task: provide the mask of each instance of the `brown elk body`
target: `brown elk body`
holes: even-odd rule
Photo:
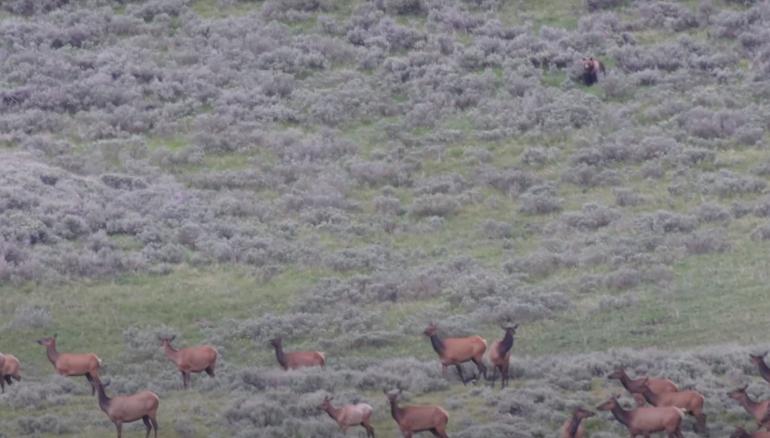
[[[505,333],[503,339],[493,342],[486,352],[487,360],[496,370],[500,372],[501,378],[501,388],[505,388],[509,380],[509,370],[511,350],[514,343],[514,337],[518,324],[511,326],[503,327]]]
[[[599,410],[610,411],[616,419],[628,429],[631,438],[642,435],[646,438],[652,433],[659,432],[666,432],[669,438],[682,438],[681,427],[681,422],[685,414],[682,409],[674,407],[641,407],[630,410],[624,410],[617,400],[619,396],[614,396],[596,408]]]
[[[57,334],[52,337],[43,338],[36,341],[37,343],[46,347],[47,353],[47,357],[54,367],[57,373],[63,376],[85,376],[92,387],[92,395],[94,395],[96,390],[94,384],[94,380],[99,378],[99,371],[102,365],[102,360],[93,353],[78,354],[72,353],[59,353],[56,349],[56,344]]]
[[[641,394],[643,391],[643,387],[645,380],[650,389],[656,394],[660,394],[668,392],[677,392],[678,388],[671,380],[662,378],[647,377],[643,377],[635,379],[630,378],[623,367],[619,367],[606,377],[609,379],[615,379],[619,380],[629,393],[636,394]]]
[[[654,393],[646,382],[643,382],[643,390],[642,394],[647,401],[652,405],[658,407],[676,407],[695,417],[696,421],[695,430],[702,433],[706,431],[706,416],[703,410],[705,400],[702,394],[693,390],[688,390],[658,394]]]
[[[117,396],[110,398],[105,394],[105,386],[109,386],[109,382],[103,384],[97,377],[94,382],[98,392],[99,406],[116,426],[118,438],[122,438],[122,427],[124,423],[129,423],[142,419],[146,428],[146,438],[150,437],[150,431],[154,429],[154,437],[157,438],[158,431],[157,412],[159,404],[159,397],[154,392],[146,390],[131,395],[123,396]]]
[[[770,400],[767,400],[759,402],[752,400],[746,392],[747,386],[744,386],[728,393],[727,395],[738,402],[750,415],[752,415],[760,428],[764,427],[766,428],[770,427]]]
[[[215,370],[218,353],[214,347],[207,345],[184,348],[176,350],[171,344],[175,336],[165,338],[161,338],[161,345],[163,346],[165,354],[177,367],[182,376],[183,388],[188,388],[191,383],[191,374],[205,371],[210,377],[215,377]]]
[[[770,382],[770,369],[765,362],[764,359],[767,353],[760,355],[756,355],[750,354],[750,358],[752,362],[758,367],[758,370],[762,378],[768,382]]]
[[[19,381],[21,380],[20,367],[20,362],[16,357],[10,354],[0,354],[0,386],[2,389],[2,393],[5,393],[5,384],[12,385],[13,380]]]
[[[425,329],[424,334],[429,337],[432,345],[434,349],[439,356],[442,367],[442,374],[446,377],[448,365],[455,365],[463,384],[467,383],[463,376],[461,364],[465,362],[472,361],[477,367],[480,374],[486,378],[486,367],[483,362],[483,357],[487,347],[487,341],[479,336],[473,336],[458,338],[451,338],[441,339],[437,333],[438,329],[436,323],[432,323]]]
[[[738,426],[735,431],[730,435],[730,438],[770,438],[770,432],[766,431],[757,431],[753,433],[749,433],[744,429]]]
[[[425,431],[430,431],[435,436],[442,438],[448,438],[446,431],[446,427],[449,417],[447,412],[439,406],[431,405],[416,405],[401,407],[398,406],[398,398],[401,393],[389,393],[385,390],[391,409],[391,413],[399,428],[404,438],[412,438],[414,433]]]
[[[277,360],[279,364],[284,370],[295,369],[303,367],[311,367],[316,366],[325,367],[325,355],[323,352],[313,351],[291,352],[284,352],[282,345],[282,339],[279,337],[269,341],[275,350]]]
[[[323,402],[320,408],[326,412],[331,418],[335,420],[345,435],[348,428],[352,426],[361,426],[365,428],[367,432],[367,438],[375,438],[374,428],[370,425],[370,418],[373,412],[373,408],[368,404],[364,403],[360,403],[353,405],[345,405],[339,408],[335,408],[331,403],[332,397],[325,397]]]
[[[560,430],[560,438],[585,438],[585,425],[583,421],[585,419],[594,416],[594,413],[578,406],[573,412],[572,416],[567,419]]]

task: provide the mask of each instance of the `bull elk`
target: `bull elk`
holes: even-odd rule
[[[487,361],[491,364],[493,368],[500,372],[501,378],[501,388],[505,388],[509,379],[510,352],[514,343],[514,337],[518,324],[511,326],[503,326],[504,333],[504,337],[500,340],[493,342],[491,346],[487,349],[485,354]]]
[[[364,403],[360,403],[353,405],[345,405],[339,408],[335,408],[332,404],[333,397],[325,397],[319,409],[324,410],[331,418],[335,420],[344,434],[346,434],[348,428],[352,426],[361,426],[366,429],[367,434],[367,438],[375,438],[374,428],[370,425],[370,418],[373,412],[373,408],[368,404]]]
[[[763,358],[768,354],[766,353],[763,354],[759,355],[750,354],[750,359],[752,363],[756,365],[761,376],[766,381],[770,382],[770,367],[768,367]]]
[[[728,393],[727,395],[738,402],[750,415],[752,415],[760,428],[766,428],[770,427],[770,400],[767,400],[759,402],[752,400],[746,392],[748,385],[746,385]]]
[[[391,408],[391,413],[399,428],[404,438],[412,438],[414,433],[429,431],[435,436],[442,438],[448,438],[446,431],[446,427],[449,417],[447,412],[439,406],[431,405],[416,405],[401,407],[398,406],[398,399],[401,393],[400,389],[397,393],[385,391]]]
[[[429,337],[433,348],[439,356],[442,367],[442,375],[446,376],[448,365],[455,365],[461,380],[465,384],[467,383],[463,375],[461,364],[465,362],[472,361],[477,367],[480,374],[486,378],[486,368],[483,362],[483,357],[487,348],[487,344],[486,340],[479,336],[472,336],[460,338],[451,338],[441,339],[437,333],[439,327],[432,321],[424,331],[424,334]]]
[[[325,356],[323,352],[312,351],[290,352],[284,352],[282,345],[282,337],[278,337],[269,341],[275,350],[277,361],[284,370],[295,369],[303,367],[311,367],[316,366],[325,367]]]
[[[749,433],[744,429],[740,427],[737,427],[734,432],[730,436],[730,438],[770,438],[770,432],[766,431],[757,431],[753,433]]]
[[[10,354],[4,354],[0,353],[0,386],[2,389],[2,393],[5,393],[5,388],[6,382],[9,386],[13,384],[13,380],[19,381],[21,380],[20,369],[20,362],[16,357]]]
[[[678,391],[678,387],[669,379],[649,377],[643,377],[635,379],[630,378],[623,367],[617,367],[612,373],[607,376],[608,379],[618,379],[628,392],[634,394],[641,394],[643,391],[643,384],[646,380],[648,386],[654,393],[659,394]]]
[[[594,413],[578,406],[573,412],[572,416],[568,418],[561,428],[561,438],[585,438],[585,425],[583,421],[585,419],[594,416]]]
[[[149,438],[151,430],[154,430],[154,437],[157,438],[158,434],[158,423],[156,417],[159,404],[159,399],[158,395],[151,391],[147,390],[141,391],[135,394],[123,396],[108,397],[105,392],[105,387],[111,383],[108,381],[103,384],[98,378],[94,378],[94,383],[98,391],[98,400],[101,410],[105,412],[109,418],[116,426],[118,438],[122,438],[122,427],[124,423],[128,423],[136,421],[140,419],[144,422],[146,429],[146,438]]]
[[[57,333],[53,336],[40,339],[35,342],[46,347],[48,359],[53,365],[57,373],[63,376],[79,376],[84,375],[92,387],[92,396],[96,391],[94,384],[94,380],[99,378],[99,371],[102,365],[102,360],[93,353],[78,354],[72,353],[59,353],[56,349],[56,345]]]
[[[617,395],[614,395],[596,408],[599,410],[606,411],[610,411],[616,419],[628,429],[631,438],[641,435],[648,437],[650,433],[662,432],[666,432],[669,438],[683,438],[681,431],[681,423],[685,413],[682,409],[674,407],[641,407],[626,411],[619,403]]]
[[[164,349],[165,354],[177,367],[182,376],[183,388],[186,389],[191,385],[191,373],[199,373],[204,371],[211,377],[215,377],[215,369],[218,352],[214,347],[207,345],[184,348],[177,350],[170,344],[177,336],[160,337],[161,345]]]
[[[646,378],[642,386],[643,390],[642,394],[648,403],[657,407],[676,407],[695,417],[696,421],[695,427],[695,431],[701,433],[706,433],[706,416],[703,410],[705,400],[702,394],[693,390],[687,390],[675,392],[669,392],[657,394],[648,386]]]

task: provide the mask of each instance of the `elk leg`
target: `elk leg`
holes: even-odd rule
[[[706,416],[705,414],[701,412],[700,414],[696,416],[695,432],[699,433],[706,433]]]
[[[485,365],[484,365],[482,360],[477,358],[473,358],[472,360],[477,367],[481,376],[483,376],[486,380],[487,374],[487,370]]]
[[[154,430],[154,437],[157,438],[158,434],[158,429],[159,429],[157,419],[153,416],[149,418],[153,426]]]
[[[368,420],[364,422],[363,421],[362,426],[366,429],[367,433],[367,438],[375,438],[374,428],[370,425],[368,424]]]
[[[456,364],[455,366],[461,380],[464,385],[466,384],[466,380],[464,378],[461,365],[460,364]]]
[[[0,378],[0,386],[2,389],[2,393],[5,393],[5,376],[2,376],[2,378]]]
[[[8,385],[12,385],[13,381],[12,380],[12,376],[8,375],[4,376],[4,378],[5,382],[6,381]],[[13,376],[18,382],[21,379],[19,378],[21,377]]]
[[[85,376],[87,380],[90,384],[92,389],[92,396],[95,395],[95,390],[96,390],[93,378],[90,373],[86,372]]]
[[[146,429],[146,437],[144,438],[149,438],[152,428],[151,424],[147,415],[146,415],[142,417],[142,419],[145,425]]]
[[[506,364],[502,365],[500,369],[501,377],[502,382],[501,389],[506,387],[508,384],[510,378],[509,373],[509,366],[506,362]]]
[[[442,363],[442,375],[445,379],[447,376],[447,365]]]
[[[205,371],[210,377],[215,377],[214,367],[212,366],[210,366],[206,368]]]
[[[187,376],[185,372],[183,371],[181,371],[181,373],[183,384],[183,389],[187,389]]]
[[[115,425],[116,425],[117,433],[117,437],[120,438],[122,437],[122,423],[120,422],[116,422]]]

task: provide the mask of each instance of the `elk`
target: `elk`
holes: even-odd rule
[[[199,373],[204,371],[211,377],[215,377],[215,369],[218,352],[214,347],[207,345],[184,348],[177,350],[170,344],[177,336],[161,337],[160,340],[166,356],[176,365],[182,376],[183,389],[187,389],[191,383],[191,373]]]
[[[135,394],[123,396],[108,397],[105,392],[105,387],[109,386],[110,382],[108,381],[103,384],[98,378],[94,378],[94,383],[98,391],[98,402],[101,410],[105,412],[109,418],[116,426],[118,438],[122,438],[122,427],[124,423],[128,423],[136,421],[140,419],[144,422],[146,429],[146,438],[149,438],[151,430],[154,430],[154,437],[157,438],[158,434],[158,423],[156,417],[159,404],[159,399],[158,395],[151,391],[147,390],[141,391]]]
[[[281,337],[277,337],[269,341],[275,350],[277,361],[284,370],[295,369],[303,367],[311,367],[316,366],[325,367],[325,355],[323,352],[313,351],[291,352],[284,352],[283,350]]]
[[[758,368],[760,374],[763,379],[770,382],[770,369],[764,361],[764,357],[768,354],[766,353],[759,355],[750,354],[750,358],[751,362],[755,364]]]
[[[737,427],[734,432],[730,436],[730,438],[770,438],[770,432],[766,431],[757,431],[753,433],[749,433],[744,429],[740,427]]]
[[[102,360],[93,353],[78,354],[72,353],[59,353],[56,349],[56,345],[57,333],[52,337],[48,337],[37,340],[37,343],[46,347],[48,359],[53,365],[57,373],[63,376],[79,376],[84,375],[92,387],[92,395],[94,395],[96,390],[93,380],[99,378],[99,371],[102,365]]]
[[[760,401],[762,402],[753,401],[746,392],[748,385],[746,385],[727,393],[727,396],[737,401],[748,413],[754,417],[759,427],[767,429],[770,424],[770,400]]]
[[[468,361],[472,361],[477,367],[481,375],[486,378],[486,368],[483,362],[483,357],[487,347],[487,341],[479,336],[474,336],[459,338],[452,338],[440,339],[437,333],[439,327],[432,321],[424,331],[424,334],[429,337],[433,347],[440,359],[442,367],[442,375],[446,376],[448,365],[455,365],[461,380],[465,385],[467,382],[463,375],[461,364]]]
[[[16,357],[10,354],[0,354],[0,385],[3,394],[5,391],[5,384],[12,385],[13,379],[17,381],[21,381],[20,368],[20,362]]]
[[[646,380],[648,386],[654,393],[659,394],[670,392],[677,392],[678,388],[670,379],[645,377],[634,379],[630,378],[623,367],[617,367],[612,373],[607,376],[608,379],[618,379],[628,392],[634,394],[641,394],[643,391],[643,384]]]
[[[685,413],[682,409],[674,407],[641,407],[626,411],[618,402],[618,395],[614,395],[596,408],[599,410],[606,411],[610,411],[616,419],[628,429],[631,438],[642,435],[646,438],[652,433],[659,432],[666,432],[669,438],[683,438],[681,431],[681,422],[684,417]]]
[[[448,438],[446,431],[446,427],[448,420],[448,414],[444,409],[439,406],[431,405],[416,405],[401,407],[398,406],[398,399],[401,393],[401,389],[396,393],[389,392],[384,390],[389,402],[391,409],[391,413],[399,428],[404,438],[412,438],[414,433],[425,431],[430,431],[435,436],[442,438]]]
[[[561,438],[585,438],[585,426],[583,422],[584,419],[594,416],[594,413],[578,406],[573,412],[572,416],[566,420],[561,429]]]
[[[364,403],[360,403],[353,405],[345,405],[339,408],[335,408],[332,404],[333,397],[326,396],[319,408],[324,410],[331,418],[335,420],[344,434],[346,434],[348,428],[352,426],[361,426],[365,428],[367,433],[367,437],[375,438],[374,428],[370,425],[370,418],[373,412],[373,408],[368,404]]]
[[[653,392],[647,383],[647,377],[643,382],[643,390],[642,394],[648,403],[657,407],[678,407],[696,418],[695,431],[701,433],[706,432],[706,416],[703,410],[705,400],[702,394],[693,390],[688,390],[658,394]]]
[[[510,352],[514,343],[514,337],[518,324],[502,327],[505,333],[502,339],[492,343],[491,347],[486,350],[486,361],[491,364],[494,369],[499,370],[501,377],[501,388],[505,388],[509,379],[509,374]]]

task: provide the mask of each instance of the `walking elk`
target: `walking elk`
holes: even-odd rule
[[[641,394],[643,391],[643,384],[646,379],[647,384],[654,393],[659,394],[678,391],[677,387],[671,380],[662,378],[646,377],[631,379],[627,374],[623,367],[617,367],[612,373],[607,376],[608,379],[618,379],[628,392],[634,394]]]
[[[446,426],[448,422],[448,414],[442,407],[431,405],[416,405],[401,407],[398,406],[398,401],[401,391],[397,393],[389,393],[386,389],[385,392],[391,407],[391,413],[399,428],[402,433],[404,438],[412,438],[414,433],[425,431],[430,431],[435,436],[442,438],[448,438],[446,431]]]
[[[333,419],[335,420],[344,434],[346,434],[348,428],[352,426],[361,426],[365,428],[367,432],[367,438],[375,438],[374,428],[370,425],[370,418],[373,412],[373,408],[368,404],[364,403],[360,403],[353,405],[345,405],[339,408],[335,408],[331,403],[332,397],[325,397],[320,407],[323,410]]]
[[[275,350],[277,361],[284,370],[295,369],[302,367],[325,366],[325,357],[324,353],[315,351],[289,352],[284,352],[283,350],[281,337],[277,337],[269,341]]]
[[[53,364],[57,373],[64,376],[79,376],[84,375],[92,387],[92,395],[94,395],[96,390],[94,383],[94,379],[98,379],[99,375],[99,370],[102,365],[102,360],[92,353],[79,354],[69,353],[59,353],[56,349],[56,345],[57,333],[52,337],[48,337],[37,340],[37,343],[46,347],[48,360]]]
[[[618,401],[618,396],[614,395],[596,408],[599,410],[610,411],[617,420],[627,428],[630,434],[631,438],[642,435],[646,438],[652,433],[659,432],[666,432],[669,438],[683,438],[681,431],[681,422],[684,417],[685,413],[682,409],[674,407],[641,407],[630,410],[624,410]]]
[[[0,354],[0,385],[3,394],[5,391],[5,384],[12,385],[13,380],[19,381],[21,380],[20,369],[20,362],[16,357],[10,354]]]
[[[572,416],[566,420],[561,429],[561,438],[585,438],[585,425],[583,421],[585,419],[594,416],[594,413],[578,406],[573,412]]]
[[[122,438],[122,427],[124,423],[129,423],[142,419],[146,427],[146,438],[150,437],[150,433],[154,428],[154,437],[157,438],[158,434],[158,425],[156,417],[159,404],[159,396],[153,392],[147,390],[141,391],[133,395],[123,396],[108,397],[105,392],[105,387],[109,386],[110,382],[102,383],[98,378],[94,378],[94,384],[98,391],[98,400],[100,408],[106,413],[109,418],[116,426],[118,438]]]
[[[643,389],[642,394],[648,403],[657,407],[677,407],[694,416],[696,420],[695,431],[701,433],[706,433],[706,416],[703,410],[705,400],[702,394],[693,390],[688,390],[658,394],[653,392],[647,383],[646,377],[642,384]]]
[[[746,392],[748,385],[746,385],[728,393],[727,395],[738,402],[748,413],[754,417],[759,427],[767,429],[770,425],[770,400],[767,400],[759,402],[752,400]]]
[[[182,376],[183,384],[183,388],[186,389],[190,386],[191,380],[191,373],[199,373],[204,371],[211,377],[215,377],[215,369],[218,353],[214,347],[207,345],[184,348],[177,350],[171,344],[175,336],[169,337],[161,337],[160,340],[166,356],[175,363]]]
[[[493,368],[500,372],[501,378],[501,388],[505,388],[509,379],[510,352],[514,343],[514,337],[518,324],[502,327],[505,333],[502,339],[492,343],[491,347],[486,350],[486,358]]]
[[[441,339],[437,333],[439,327],[432,321],[423,333],[430,338],[432,346],[439,356],[442,367],[442,374],[446,376],[448,366],[454,364],[464,385],[467,383],[463,375],[461,364],[468,361],[472,361],[477,367],[481,375],[486,378],[486,368],[483,362],[483,356],[487,347],[487,342],[479,336],[474,336],[458,338],[451,338]]]

